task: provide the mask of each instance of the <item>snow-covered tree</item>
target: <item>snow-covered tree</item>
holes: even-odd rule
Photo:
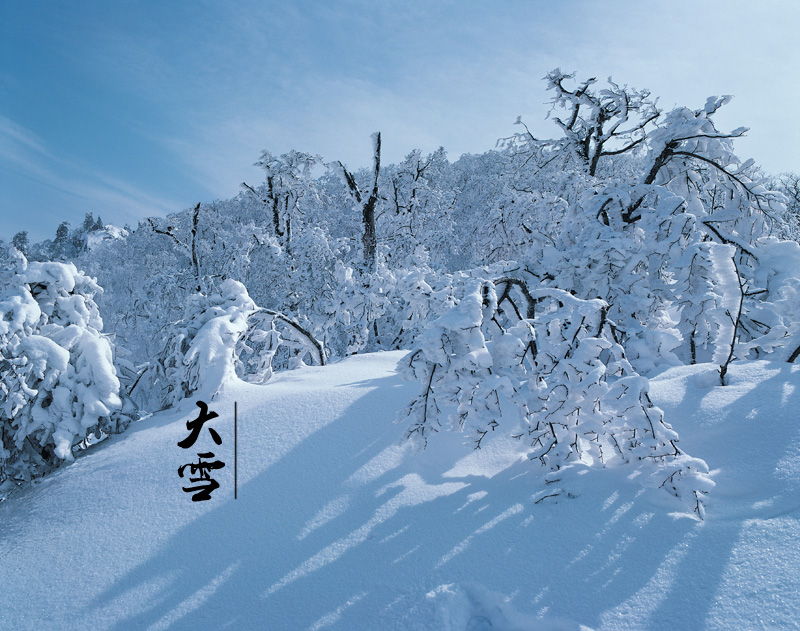
[[[400,164],[386,166],[383,171],[386,180],[383,206],[378,218],[378,242],[386,247],[387,255],[392,267],[402,265],[406,257],[413,254],[420,244],[428,250],[434,266],[440,269],[449,266],[457,252],[453,211],[458,192],[452,181],[454,170],[448,161],[445,149],[441,148],[425,157],[419,150],[412,150]]]
[[[740,335],[741,348],[739,354],[740,358],[763,358],[794,362],[800,357],[800,279],[800,245],[792,241],[782,241],[772,237],[766,237],[757,241],[753,250],[753,266],[752,279],[748,279],[748,285],[742,288],[742,298],[746,311],[741,318]]]
[[[190,295],[186,300],[183,317],[171,327],[167,343],[160,355],[147,371],[143,385],[144,392],[150,396],[156,395],[163,407],[174,405],[189,397],[212,398],[226,380],[235,375],[235,349],[239,340],[247,330],[247,318],[258,309],[242,284],[229,279],[222,284],[220,292],[208,295],[198,293]]]
[[[601,298],[609,304],[609,318],[615,322],[629,360],[644,373],[660,365],[696,358],[698,333],[725,355],[724,365],[738,356],[736,347],[764,334],[769,327],[764,311],[767,293],[756,281],[758,242],[774,231],[785,215],[784,196],[767,189],[767,182],[751,161],[741,161],[733,151],[733,141],[745,133],[744,127],[725,134],[716,127],[713,117],[731,97],[710,97],[702,109],[676,108],[662,117],[648,95],[610,82],[611,90],[594,93],[592,78],[571,91],[563,86],[569,76],[557,70],[547,76],[548,86],[555,91],[554,108],[564,108],[568,115],[556,119],[566,138],[559,141],[538,141],[529,133],[516,135],[504,144],[515,173],[512,189],[530,194],[542,189],[542,173],[552,182],[545,187],[563,200],[563,213],[530,212],[519,225],[517,241],[525,244],[518,257],[522,277],[572,292],[583,299]],[[715,246],[734,246],[734,252]],[[703,308],[694,301],[702,296]]]
[[[379,184],[381,168],[381,132],[376,132],[371,136],[373,153],[372,168],[368,185],[362,189],[354,175],[339,161],[331,162],[328,166],[340,179],[346,185],[350,198],[350,203],[360,211],[362,231],[361,237],[362,251],[362,261],[361,268],[366,275],[374,272],[377,264],[377,242],[376,209],[379,198]]]
[[[0,300],[0,401],[0,490],[39,476],[74,458],[74,449],[93,434],[97,437],[122,431],[132,419],[133,407],[123,404],[114,361],[114,348],[109,339],[102,334],[103,324],[93,297],[102,291],[93,279],[78,271],[74,265],[54,262],[28,262],[22,254],[13,249],[11,258],[13,267],[3,272]]]
[[[20,231],[13,236],[12,241],[12,245],[23,254],[26,254],[29,246],[29,239],[27,231]]]
[[[278,157],[265,150],[255,165],[265,170],[265,184],[256,190],[243,184],[252,194],[261,200],[270,215],[274,236],[278,237],[286,249],[291,253],[293,233],[299,231],[303,213],[302,205],[314,200],[317,194],[313,178],[311,176],[313,168],[321,162],[319,156],[293,150]]]
[[[546,75],[547,90],[553,90],[552,111],[563,109],[565,114],[552,117],[564,134],[565,148],[574,156],[591,177],[596,176],[600,158],[628,152],[644,142],[649,125],[658,119],[660,113],[648,90],[638,90],[619,85],[608,79],[609,87],[596,92],[592,87],[596,82],[595,78],[588,79],[570,91],[563,82],[574,79],[575,73],[567,74],[556,68]]]

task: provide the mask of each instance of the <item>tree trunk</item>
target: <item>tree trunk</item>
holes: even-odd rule
[[[197,251],[197,237],[200,207],[202,204],[198,203],[193,212],[192,218],[191,241],[191,254],[192,262],[197,288],[197,292],[201,292],[202,290],[200,278],[199,259]]]
[[[364,230],[362,239],[364,259],[364,267],[366,272],[371,274],[375,271],[377,243],[376,230],[375,208],[378,198],[378,182],[380,167],[381,135],[380,131],[373,135],[374,143],[374,180],[372,190],[369,197],[363,207],[362,216],[363,230]]]

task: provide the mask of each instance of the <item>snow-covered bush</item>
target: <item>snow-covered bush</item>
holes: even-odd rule
[[[243,284],[233,280],[227,280],[222,283],[219,293],[208,295],[197,293],[186,299],[183,317],[170,328],[167,344],[161,354],[148,370],[144,390],[156,392],[163,407],[174,405],[191,396],[209,399],[216,393],[225,380],[235,375],[234,353],[237,343],[248,329],[247,318],[258,310]]]
[[[300,364],[306,352],[311,355],[311,362],[325,364],[325,354],[321,344],[297,323],[278,312],[260,308],[253,302],[243,284],[232,279],[221,282],[219,292],[206,295],[199,293],[191,295],[186,301],[183,318],[170,327],[167,344],[159,356],[146,371],[141,394],[133,393],[151,406],[170,407],[189,397],[210,400],[227,381],[237,377],[263,384],[271,376],[273,358],[281,345],[296,350],[291,356],[295,365]],[[276,329],[281,324],[282,332]]]
[[[406,410],[410,423],[407,435],[421,445],[442,428],[446,409],[449,426],[470,436],[476,449],[498,428],[530,444],[529,458],[543,466],[547,483],[559,481],[567,469],[583,466],[633,466],[646,485],[662,488],[679,498],[702,518],[705,494],[713,486],[706,463],[683,453],[678,447],[678,435],[664,419],[662,411],[652,405],[647,395],[648,381],[633,370],[617,340],[613,323],[607,317],[608,305],[600,300],[581,300],[564,291],[553,289],[529,289],[519,282],[501,278],[497,282],[469,280],[456,307],[432,322],[419,339],[417,348],[399,365],[402,376],[422,384],[421,392]],[[520,301],[528,317],[516,318]],[[519,295],[507,290],[513,284]]]
[[[15,249],[12,256],[14,267],[3,272],[0,308],[0,489],[31,480],[74,458],[73,449],[93,433],[99,439],[101,435],[122,432],[131,419],[131,408],[123,405],[113,357],[114,349],[109,339],[101,333],[103,324],[93,297],[102,291],[93,279],[78,271],[74,265],[54,262],[29,262]]]

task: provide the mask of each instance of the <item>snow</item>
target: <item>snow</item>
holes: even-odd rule
[[[125,239],[130,234],[128,230],[111,225],[107,225],[103,228],[98,230],[93,230],[87,233],[86,238],[86,246],[88,250],[95,250],[101,247],[111,244],[116,241]]]
[[[422,630],[483,631],[715,629],[794,629],[800,619],[800,427],[796,422],[800,391],[800,366],[762,361],[730,364],[729,385],[721,387],[713,365],[669,368],[650,379],[650,396],[679,434],[681,448],[710,464],[714,481],[704,522],[689,517],[665,494],[626,479],[626,469],[586,470],[569,483],[572,499],[542,500],[541,473],[516,441],[499,437],[480,451],[471,450],[456,433],[439,432],[425,451],[414,453],[394,417],[416,394],[417,385],[402,382],[394,370],[402,352],[360,355],[336,364],[280,373],[261,386],[228,379],[210,406],[220,417],[209,422],[224,439],[214,446],[205,428],[193,449],[177,447],[198,412],[193,400],[153,416],[85,451],[73,463],[0,503],[0,628],[16,630],[121,629]],[[220,484],[208,502],[192,502],[176,470],[208,447],[227,465],[213,474]],[[234,499],[233,404],[238,402],[238,499]]]
[[[59,371],[65,371],[69,362],[69,351],[50,339],[39,335],[31,335],[20,340],[20,347],[22,354],[37,367],[33,370],[37,377],[43,378],[45,366],[49,364]]]

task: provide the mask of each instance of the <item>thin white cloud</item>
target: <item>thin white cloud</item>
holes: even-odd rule
[[[16,123],[10,119],[0,114],[0,150],[4,155],[11,152],[14,145],[20,145],[44,156],[51,157],[45,147],[44,141],[31,131]]]
[[[66,203],[63,208],[58,209],[61,219],[79,220],[87,209],[105,215],[106,220],[119,223],[136,222],[144,216],[163,214],[179,210],[183,207],[179,202],[154,195],[124,180],[107,174],[95,168],[55,155],[37,135],[5,116],[0,115],[0,164],[4,170],[11,171],[34,183],[37,188],[52,189],[65,195],[65,200],[72,200],[73,204]],[[4,215],[3,222],[12,218]],[[37,226],[31,226],[33,232]]]

